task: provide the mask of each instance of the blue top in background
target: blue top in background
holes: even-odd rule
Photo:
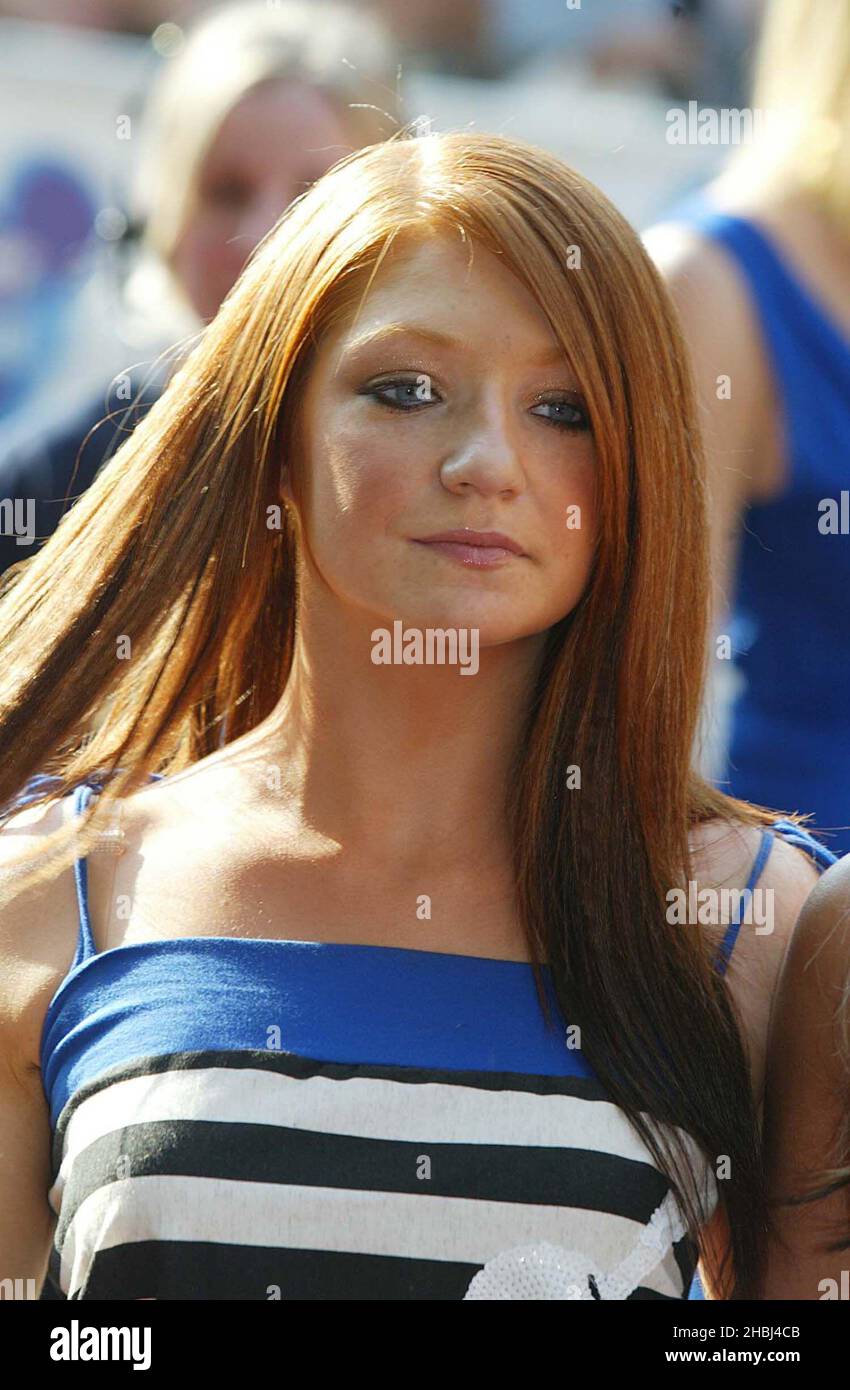
[[[664,222],[688,222],[723,249],[733,261],[752,300],[773,377],[787,445],[787,486],[778,499],[751,505],[746,513],[738,566],[736,604],[732,632],[735,662],[745,681],[733,712],[727,774],[721,786],[734,795],[778,809],[815,814],[812,827],[838,856],[850,851],[850,534],[825,534],[823,499],[833,499],[850,524],[850,344],[826,308],[799,282],[768,235],[751,221],[715,210],[703,197],[694,197],[665,214]]]

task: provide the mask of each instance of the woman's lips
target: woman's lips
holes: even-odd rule
[[[484,569],[498,568],[511,560],[523,557],[524,553],[516,542],[500,533],[448,532],[425,538],[417,539],[415,543],[426,546],[468,567]]]

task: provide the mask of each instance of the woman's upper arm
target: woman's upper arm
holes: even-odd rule
[[[0,1043],[0,1277],[5,1297],[38,1297],[45,1276],[54,1217],[47,1200],[50,1178],[50,1128],[47,1107],[38,1070],[22,1066],[13,1045],[5,1037]]]
[[[850,1161],[850,1155],[838,1153],[837,1139],[847,1111],[850,1076],[840,1044],[842,1026],[848,1028],[846,987],[850,968],[850,859],[830,868],[807,900],[793,937],[778,988],[769,1041],[765,1108],[765,1152],[770,1193],[776,1205],[761,1296],[766,1299],[818,1299],[830,1295],[832,1279],[839,1290],[842,1270],[847,1270],[850,1251],[828,1253],[823,1246],[841,1238],[850,1241],[850,1184],[825,1199],[789,1207],[781,1199],[811,1187],[825,1170]]]
[[[733,267],[721,250],[689,229],[671,224],[652,228],[643,239],[666,282],[677,309],[694,376],[699,423],[706,454],[713,578],[713,599],[716,624],[721,625],[733,602],[733,580],[743,512],[755,489],[759,457],[755,446],[755,425],[763,382],[760,343],[753,315]]]
[[[47,1199],[51,1178],[51,1137],[49,1113],[38,1063],[38,1040],[46,1004],[72,952],[73,905],[68,874],[14,897],[0,909],[0,1281],[4,1297],[38,1297],[45,1275],[55,1218]],[[12,858],[22,850],[27,839],[34,848],[40,836],[56,829],[62,810],[54,803],[50,808],[32,808],[11,819],[0,833],[0,874],[15,874]]]

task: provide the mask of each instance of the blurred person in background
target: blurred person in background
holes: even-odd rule
[[[717,630],[728,631],[743,687],[732,711],[728,782],[733,794],[766,806],[790,806],[811,814],[835,853],[850,850],[850,604],[850,541],[846,534],[850,445],[850,6],[829,0],[778,0],[769,6],[757,61],[752,117],[756,137],[712,185],[647,234],[647,244],[669,279],[691,346],[710,464]]]
[[[202,19],[158,78],[145,114],[143,148],[133,187],[130,235],[140,238],[139,257],[127,284],[127,300],[143,307],[160,344],[191,336],[214,317],[252,251],[290,204],[341,157],[396,131],[400,117],[394,50],[376,19],[329,0],[285,0],[277,6],[251,0],[222,7]],[[0,534],[0,573],[25,559],[55,530],[70,501],[78,497],[158,396],[175,364],[164,357],[118,376],[69,423],[12,448],[0,460],[0,493],[6,499],[34,499],[36,545],[20,546],[14,534]]]
[[[492,0],[411,0],[367,0],[369,6],[389,28],[405,66],[427,67],[468,76],[489,77],[500,75],[494,67],[490,41],[491,11]]]
[[[668,0],[603,0],[573,7],[564,0],[536,0],[533,6],[518,0],[420,0],[415,5],[406,0],[371,0],[372,6],[388,24],[404,56],[404,63],[472,77],[503,77],[526,62],[554,54],[585,63],[600,74],[675,75],[692,71],[697,40],[696,25],[689,22],[700,0],[686,0],[675,6]]]
[[[167,21],[179,23],[206,7],[205,0],[16,0],[0,0],[0,17],[24,19],[31,22],[43,22],[131,34],[148,35],[161,23]]]
[[[654,79],[664,92],[704,102],[736,104],[746,99],[749,77],[747,57],[756,34],[765,0],[658,0],[642,0],[639,6],[622,3],[626,25],[603,35],[593,58],[597,74],[609,76],[642,74]],[[642,12],[643,24],[635,24],[637,10]]]
[[[537,0],[533,7],[506,0],[466,0],[455,8],[476,22],[479,64],[499,73],[544,55],[580,61],[597,77],[609,82],[642,81],[674,96],[683,93],[702,101],[736,101],[746,99],[745,56],[757,30],[763,0],[610,0],[568,8],[564,0]],[[416,6],[419,43],[427,47],[424,32],[427,25],[420,6]],[[390,14],[400,8],[399,0],[383,0],[383,9]]]

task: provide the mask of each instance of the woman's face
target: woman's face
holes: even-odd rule
[[[304,84],[288,81],[270,81],[251,90],[227,113],[201,166],[193,208],[172,255],[171,267],[198,316],[205,322],[212,320],[254,248],[292,202],[354,146],[350,131],[327,99],[318,91]]]
[[[478,629],[480,645],[494,645],[544,631],[574,608],[588,581],[594,547],[595,450],[579,385],[536,301],[497,257],[475,244],[472,248],[447,237],[434,235],[403,249],[397,245],[384,262],[356,319],[336,326],[320,346],[304,392],[296,464],[301,481],[300,523],[314,580],[341,605],[366,612],[388,627],[397,617],[408,624]],[[502,533],[520,554],[498,544],[472,547],[428,538],[465,530]]]

